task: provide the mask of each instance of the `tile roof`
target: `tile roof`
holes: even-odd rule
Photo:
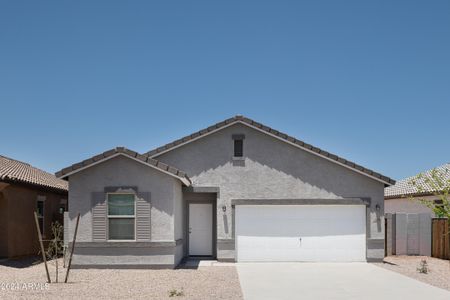
[[[124,147],[116,147],[116,148],[109,150],[77,163],[58,171],[55,175],[60,178],[64,178],[76,172],[91,166],[99,162],[117,155],[121,154],[132,158],[152,167],[153,167],[180,179],[184,184],[189,185],[192,183],[186,173],[166,164],[145,155],[140,154]]]
[[[338,156],[311,145],[286,134],[278,131],[241,115],[238,115],[211,126],[167,144],[152,150],[144,154],[153,158],[167,151],[169,151],[179,146],[188,142],[204,136],[210,133],[229,126],[236,123],[241,123],[253,127],[266,133],[277,137],[287,142],[295,145],[305,150],[345,166],[358,172],[367,175],[385,183],[387,185],[391,185],[395,184],[395,180],[381,174]]]
[[[385,196],[385,199],[389,199],[398,198],[405,196],[413,196],[428,195],[438,191],[434,190],[430,185],[426,183],[426,178],[431,178],[431,172],[435,169],[431,169],[424,172],[422,177],[417,179],[417,185],[419,185],[424,189],[420,193],[415,186],[411,184],[411,180],[416,179],[417,175],[406,178],[398,181],[395,185],[385,188],[384,192]],[[450,163],[448,163],[435,168],[438,172],[444,176],[443,180],[450,181]]]
[[[20,183],[29,184],[49,189],[57,190],[58,191],[67,192],[68,188],[68,182],[57,178],[54,175],[34,167],[27,163],[3,156],[0,155],[0,181],[12,183]]]

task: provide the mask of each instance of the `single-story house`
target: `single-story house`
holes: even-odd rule
[[[431,173],[435,170],[441,175],[443,176],[443,180],[450,181],[450,163],[447,163],[436,168],[425,171],[419,179],[417,175],[397,181],[396,184],[385,188],[385,213],[428,213],[432,216],[435,216],[432,210],[418,200],[419,199],[433,201],[437,203],[442,202],[436,194],[436,190],[426,182],[426,178],[431,178]],[[412,185],[412,180],[416,180],[416,185]],[[422,187],[419,192],[418,186]]]
[[[102,153],[63,169],[56,176],[69,180],[69,233],[73,234],[76,215],[81,214],[73,263],[74,267],[174,267],[185,257],[211,257],[223,261],[253,262],[268,261],[381,261],[384,256],[384,187],[394,184],[394,180],[245,117],[236,116],[143,154],[120,147]]]
[[[51,223],[57,221],[63,224],[63,213],[67,209],[68,189],[68,182],[57,178],[54,175],[34,167],[29,164],[4,156],[0,156],[0,257],[5,258],[11,258],[30,255],[37,255],[40,250],[37,235],[36,224],[34,216],[35,210],[38,214],[38,223],[44,238],[51,239]]]

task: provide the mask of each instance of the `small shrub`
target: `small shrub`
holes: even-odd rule
[[[169,297],[180,297],[184,296],[184,294],[183,290],[179,291],[177,289],[173,289],[169,291]]]
[[[428,264],[426,260],[427,259],[422,259],[420,263],[418,268],[417,269],[418,272],[424,274],[428,274],[429,270],[428,268]]]
[[[61,255],[63,252],[64,245],[63,244],[63,227],[58,221],[51,223],[52,239],[49,241],[48,246],[45,254],[48,260],[53,260],[55,264],[55,281],[58,282],[58,274],[59,268],[58,263],[58,259]]]

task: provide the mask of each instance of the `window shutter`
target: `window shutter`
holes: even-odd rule
[[[105,197],[105,193],[101,192],[93,192],[92,195],[92,241],[107,241],[107,205]]]
[[[136,200],[136,241],[151,241],[151,213],[150,192],[138,192]]]

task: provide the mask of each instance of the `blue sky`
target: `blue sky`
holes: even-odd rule
[[[0,154],[25,161],[51,172],[118,145],[143,152],[237,114],[242,114],[317,146],[394,178],[399,179],[450,161],[449,117],[450,103],[450,1],[259,1],[0,1],[0,98],[1,130]]]

